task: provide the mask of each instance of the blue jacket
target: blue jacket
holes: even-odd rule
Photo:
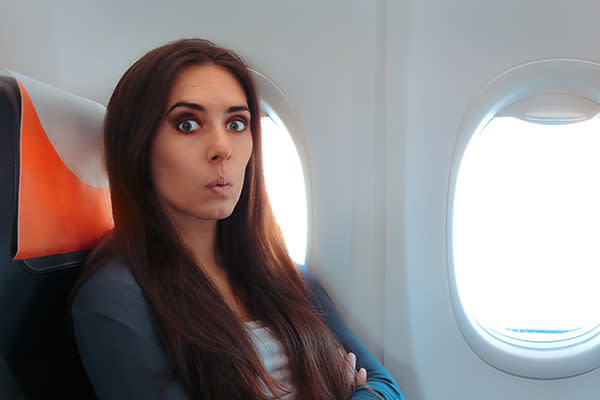
[[[164,377],[170,366],[149,308],[139,286],[125,263],[116,259],[102,267],[80,288],[71,307],[76,341],[86,371],[99,399],[116,400],[120,399],[129,400],[140,399],[189,400],[180,381],[174,379],[165,384]],[[357,368],[363,367],[367,370],[368,382],[371,388],[380,393],[384,399],[404,399],[399,387],[381,364],[348,328],[339,316],[329,298],[313,275],[304,267],[300,267],[303,276],[314,297],[314,301],[324,316],[324,321],[333,332],[347,352],[355,352],[357,359]],[[375,399],[375,395],[359,387],[351,399]]]

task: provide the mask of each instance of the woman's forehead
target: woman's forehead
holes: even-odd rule
[[[215,64],[210,63],[191,66],[182,71],[176,79],[170,91],[169,96],[168,106],[179,101],[186,101],[206,105],[210,104],[243,105],[247,105],[247,100],[245,92],[242,86],[234,75],[226,68]]]

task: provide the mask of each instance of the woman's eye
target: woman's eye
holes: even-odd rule
[[[236,132],[240,132],[246,129],[246,122],[241,120],[233,120],[227,123],[227,128],[231,130]]]
[[[177,125],[177,129],[182,132],[187,133],[193,132],[194,131],[199,128],[199,123],[193,120],[184,120]]]

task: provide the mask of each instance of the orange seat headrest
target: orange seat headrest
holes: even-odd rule
[[[16,260],[77,251],[91,248],[113,225],[107,181],[101,165],[101,152],[100,137],[104,107],[98,104],[17,74],[13,74],[18,81],[21,97],[21,110],[17,242]]]

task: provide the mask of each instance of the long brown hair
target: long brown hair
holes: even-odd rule
[[[243,61],[232,52],[200,39],[183,39],[152,50],[131,66],[118,83],[107,107],[104,130],[104,153],[110,186],[115,227],[91,254],[79,283],[78,288],[110,257],[120,256],[126,259],[147,300],[173,369],[170,373],[181,380],[190,398],[239,399],[270,399],[265,391],[277,392],[278,387],[266,371],[242,322],[226,304],[202,269],[193,264],[169,219],[159,204],[150,173],[150,148],[165,109],[169,92],[175,80],[184,69],[193,65],[212,63],[228,69],[244,89],[251,115],[253,151],[247,166],[241,196],[231,216],[217,222],[217,245],[235,293],[253,317],[262,321],[281,342],[288,359],[298,399],[347,399],[353,391],[342,347],[320,318],[296,266],[289,256],[266,195],[262,161],[259,99],[252,77]]]

